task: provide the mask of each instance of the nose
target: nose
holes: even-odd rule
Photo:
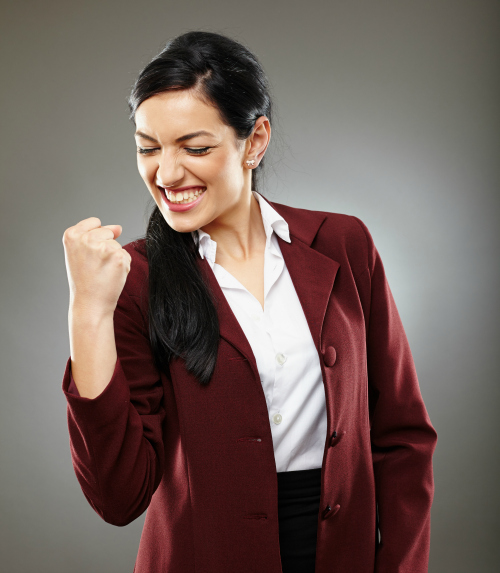
[[[156,175],[157,184],[167,187],[178,187],[185,175],[184,168],[180,162],[180,160],[164,153],[159,156],[158,163],[158,167]]]

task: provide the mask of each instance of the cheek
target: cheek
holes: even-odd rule
[[[211,161],[207,161],[203,168],[203,175],[200,169],[198,172],[208,184],[209,181],[233,185],[238,182],[237,181],[238,174],[241,169],[239,160],[240,159],[233,154],[227,153],[219,153],[221,154],[214,155]]]
[[[137,164],[139,173],[141,177],[145,182],[147,184],[151,182],[154,176],[154,166],[146,161],[145,161],[140,158],[138,158]]]

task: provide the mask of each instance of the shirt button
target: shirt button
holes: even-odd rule
[[[278,413],[274,415],[273,418],[272,418],[275,424],[280,424],[282,420],[282,415]]]
[[[287,358],[284,354],[280,353],[278,353],[275,358],[278,363],[278,364],[283,365],[285,362]]]

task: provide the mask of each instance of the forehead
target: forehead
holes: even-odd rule
[[[202,130],[206,130],[221,138],[228,136],[232,132],[231,128],[222,122],[218,111],[215,107],[204,102],[191,91],[183,90],[179,91],[170,91],[154,95],[140,104],[135,113],[135,122],[137,130],[144,132],[160,141],[174,140],[186,134]]]

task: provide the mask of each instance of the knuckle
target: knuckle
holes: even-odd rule
[[[86,233],[83,233],[80,237],[80,241],[87,247],[89,247],[90,246],[89,237],[90,239],[90,235],[87,231]]]
[[[75,238],[75,228],[73,227],[69,227],[64,231],[62,239],[64,245],[66,245],[73,241]]]
[[[95,217],[90,217],[85,221],[91,222],[89,223],[94,223],[98,226],[101,226],[101,220],[99,218]]]
[[[95,244],[96,251],[97,250],[102,257],[105,257],[109,255],[109,249],[107,244],[106,241],[100,241]]]
[[[118,252],[121,250],[121,246],[120,244],[113,240],[108,240],[107,239],[106,244],[107,242],[108,252],[114,255],[114,253]]]
[[[127,264],[121,252],[117,250],[112,255],[113,262],[116,267],[122,267],[126,265]]]

